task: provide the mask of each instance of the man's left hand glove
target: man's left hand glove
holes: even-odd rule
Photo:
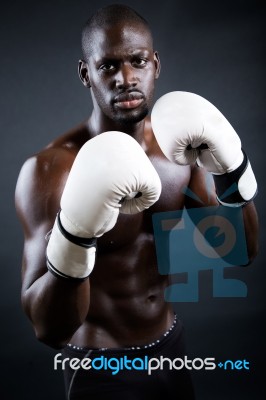
[[[241,206],[252,200],[257,192],[257,183],[249,161],[246,155],[242,150],[240,138],[227,120],[217,108],[201,96],[187,92],[175,91],[162,96],[155,104],[151,116],[152,128],[158,143],[163,152],[168,159],[180,165],[193,165],[196,161],[199,166],[204,167],[213,174],[216,187],[218,201],[224,205],[234,207]]]

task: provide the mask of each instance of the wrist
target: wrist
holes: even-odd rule
[[[95,263],[96,245],[97,241],[96,238],[89,238],[77,237],[66,231],[61,222],[60,215],[60,211],[56,218],[48,244],[46,252],[47,266],[48,270],[58,277],[66,279],[83,280],[87,279],[92,271]]]
[[[244,155],[242,163],[234,170],[223,174],[213,174],[217,195],[217,199],[219,203],[225,206],[232,207],[240,207],[245,205],[254,199],[257,193],[257,183],[250,163],[247,156],[243,150],[243,155]]]

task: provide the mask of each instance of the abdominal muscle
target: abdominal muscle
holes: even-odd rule
[[[115,242],[111,240],[108,247],[108,236],[105,240],[105,251],[99,255],[94,269],[90,277],[90,303],[89,310],[86,320],[71,339],[71,344],[82,347],[97,348],[113,348],[144,345],[150,343],[159,338],[167,331],[172,324],[174,317],[173,310],[170,303],[166,303],[164,299],[164,289],[169,283],[169,278],[159,274],[156,261],[156,256],[153,235],[148,233],[140,233],[134,242],[117,248]]]

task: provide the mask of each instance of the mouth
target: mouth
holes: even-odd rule
[[[132,92],[128,93],[124,93],[116,96],[114,100],[114,102],[115,106],[121,109],[133,109],[138,107],[144,100],[144,95],[139,92]]]

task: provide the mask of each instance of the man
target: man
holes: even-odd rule
[[[160,76],[160,62],[158,54],[153,48],[152,36],[147,22],[134,11],[125,6],[115,5],[100,9],[86,24],[82,37],[83,58],[79,63],[79,76],[85,87],[90,89],[93,103],[93,110],[88,120],[55,141],[27,161],[21,170],[16,189],[16,208],[24,229],[25,237],[23,264],[22,304],[33,325],[37,338],[53,348],[64,349],[64,357],[114,357],[127,356],[130,360],[146,356],[175,358],[184,356],[182,325],[174,313],[172,305],[164,301],[164,290],[169,284],[169,277],[158,273],[152,223],[152,213],[202,206],[200,202],[185,196],[182,189],[187,186],[206,204],[217,204],[216,194],[213,190],[211,202],[205,186],[204,169],[193,165],[181,166],[167,159],[155,139],[148,113],[152,105],[155,80]],[[69,398],[80,399],[99,394],[100,398],[159,399],[179,394],[182,399],[194,399],[192,385],[185,369],[157,371],[148,376],[146,371],[125,369],[114,376],[109,370],[76,370],[66,367],[66,388]],[[254,203],[250,201],[243,209],[249,258],[253,259],[257,250],[257,219]]]

